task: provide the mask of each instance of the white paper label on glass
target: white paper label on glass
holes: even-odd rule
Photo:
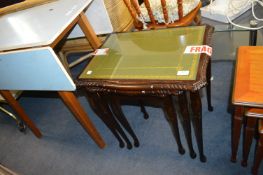
[[[87,72],[88,75],[92,74],[92,71],[90,70],[88,71]]]
[[[189,70],[181,70],[183,71],[179,71],[178,70],[177,75],[184,76],[189,75]]]
[[[107,55],[109,51],[109,48],[104,48],[102,49],[97,49],[94,53],[94,55]]]

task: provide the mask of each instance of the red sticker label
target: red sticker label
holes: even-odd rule
[[[207,45],[198,45],[200,46],[196,45],[198,46],[187,46],[184,52],[186,54],[191,54],[204,53],[210,56],[212,55],[212,47],[211,47]]]

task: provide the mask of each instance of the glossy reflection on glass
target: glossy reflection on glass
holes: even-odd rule
[[[108,54],[106,55],[95,56],[80,76],[80,78],[93,79],[153,79],[176,80],[194,80],[196,77],[200,54],[184,54],[185,46],[194,45],[202,45],[204,36],[205,28],[204,26],[200,26],[196,27],[189,27],[175,28],[156,30],[138,32],[134,32],[113,34],[107,39],[102,48],[109,48]],[[178,75],[183,71],[183,75]]]

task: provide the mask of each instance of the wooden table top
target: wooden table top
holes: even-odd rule
[[[59,0],[35,7],[5,15],[0,17],[0,51],[5,51],[17,49],[22,49],[26,48],[47,46],[53,43],[58,37],[77,17],[93,0]]]
[[[232,101],[234,105],[239,105],[255,107],[263,107],[263,78],[262,80],[263,74],[263,47],[261,46],[241,46],[238,50],[238,54],[236,66],[235,78]]]

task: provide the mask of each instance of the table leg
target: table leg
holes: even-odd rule
[[[185,151],[182,145],[180,137],[178,125],[178,121],[176,112],[173,101],[172,96],[168,96],[163,99],[164,103],[163,109],[166,115],[165,115],[170,125],[174,136],[177,143],[178,148],[178,152],[181,154],[184,154],[185,152]]]
[[[130,125],[121,108],[121,107],[118,97],[115,97],[111,96],[110,101],[110,105],[112,109],[112,111],[121,125],[125,128],[128,133],[130,134],[134,141],[134,145],[135,147],[139,147],[139,141],[136,135]]]
[[[257,42],[257,30],[250,30],[249,33],[249,45],[252,46],[256,46]],[[250,23],[250,27],[252,28],[256,28],[258,24],[259,23],[255,20],[251,20]]]
[[[149,117],[149,115],[145,108],[144,104],[142,100],[139,100],[139,103],[142,114],[143,112],[144,118],[144,119],[148,119]]]
[[[104,113],[103,114],[109,118],[111,119],[112,123],[113,124],[115,128],[123,138],[126,142],[127,146],[128,149],[132,149],[132,145],[129,139],[126,135],[122,128],[119,124],[115,119],[113,114],[109,107],[108,98],[103,94],[99,94],[100,101],[98,102],[101,103],[102,109]]]
[[[94,49],[98,49],[102,44],[102,43],[96,35],[96,34],[93,29],[86,16],[83,11],[79,16],[79,18],[78,23],[81,29],[85,35],[87,39],[90,43],[93,48]]]
[[[201,162],[206,162],[206,156],[204,155],[203,146],[203,142],[202,125],[202,107],[201,100],[200,96],[199,91],[194,91],[196,92],[190,92],[191,106],[193,113],[193,125],[195,132],[195,134],[199,151],[200,157]]]
[[[257,30],[250,30],[249,39],[249,46],[256,46],[257,44]]]
[[[256,122],[257,122],[257,119],[253,117],[247,117],[247,121],[245,129],[244,145],[243,148],[243,158],[241,164],[244,167],[248,166],[247,165],[248,156],[250,151],[250,149],[254,135]]]
[[[211,103],[211,59],[210,59],[207,66],[207,71],[206,76],[207,82],[206,91],[207,101],[208,107],[208,111],[213,111],[213,107]]]
[[[182,116],[182,121],[183,127],[185,134],[188,146],[190,153],[191,158],[196,158],[196,154],[193,148],[192,141],[191,130],[191,126],[190,117],[188,109],[188,103],[187,99],[186,92],[182,92],[184,93],[178,95],[179,99],[179,105]]]
[[[240,106],[235,106],[235,109],[233,117],[232,132],[232,140],[231,147],[232,151],[231,160],[232,162],[236,162],[236,159],[238,147],[240,136],[242,124],[243,118],[244,108]]]
[[[87,115],[77,99],[73,92],[65,91],[58,91],[59,96],[61,97],[64,102],[68,107],[74,115],[77,120],[92,138],[100,148],[104,148],[106,145],[104,141]]]
[[[12,95],[10,91],[6,90],[1,90],[0,93],[3,97],[8,103],[12,108],[19,116],[24,123],[29,127],[36,137],[40,138],[42,135],[40,131],[35,125],[33,122],[27,115],[23,109],[20,105],[15,99]]]
[[[263,133],[260,133],[260,137],[258,143],[255,155],[254,165],[253,163],[252,171],[253,175],[257,175],[258,174],[258,170],[261,162],[263,159]]]
[[[103,108],[101,106],[100,99],[97,97],[98,96],[90,93],[87,93],[87,100],[88,100],[90,105],[93,110],[97,115],[104,123],[110,130],[114,136],[115,136],[119,143],[119,147],[122,148],[126,145],[125,144],[122,139],[115,127],[113,123],[111,118],[110,118],[106,115],[104,115],[103,110]]]

